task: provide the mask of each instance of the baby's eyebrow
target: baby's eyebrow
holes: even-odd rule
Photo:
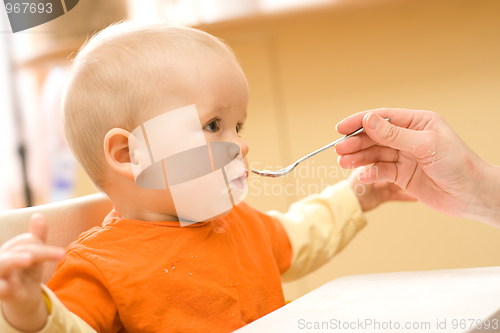
[[[247,118],[248,114],[247,110],[245,109],[242,116],[243,120],[243,122],[245,122]]]
[[[225,106],[219,105],[218,105],[213,108],[211,108],[208,114],[217,116],[225,113],[228,112],[229,108]],[[243,123],[247,118],[247,109],[245,108],[241,113],[243,119]]]
[[[212,115],[217,115],[225,113],[228,110],[224,106],[218,105],[214,107],[209,109],[209,114]]]

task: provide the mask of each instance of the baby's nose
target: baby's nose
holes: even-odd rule
[[[245,158],[249,151],[249,148],[247,144],[240,138],[237,143],[241,151],[243,159],[244,158]]]
[[[240,146],[236,144],[232,144],[229,146],[228,153],[230,160],[234,160],[238,155],[240,152]]]

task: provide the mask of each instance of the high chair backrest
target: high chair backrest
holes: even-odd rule
[[[35,213],[43,213],[47,218],[49,225],[49,229],[47,243],[65,248],[83,232],[95,226],[100,226],[104,218],[112,209],[112,205],[109,199],[102,194],[95,194],[87,196],[55,203],[28,208],[5,211],[0,213],[0,246],[8,240],[18,235],[28,231],[30,216]],[[57,263],[47,263],[44,268],[44,282],[48,281],[53,273]]]

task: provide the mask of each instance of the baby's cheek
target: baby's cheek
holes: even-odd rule
[[[163,214],[177,216],[176,213],[175,207],[170,190],[168,189],[166,190],[148,190],[149,194],[143,200],[145,208],[152,211]]]

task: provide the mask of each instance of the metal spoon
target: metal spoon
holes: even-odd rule
[[[364,132],[364,128],[362,127],[357,130],[329,144],[301,158],[292,164],[280,170],[274,171],[270,171],[266,170],[262,171],[256,170],[251,170],[258,175],[263,177],[267,177],[276,178],[281,177],[291,172],[297,165],[311,157],[325,150],[338,144],[346,139],[357,135]],[[385,118],[386,121],[390,121],[390,118]]]

